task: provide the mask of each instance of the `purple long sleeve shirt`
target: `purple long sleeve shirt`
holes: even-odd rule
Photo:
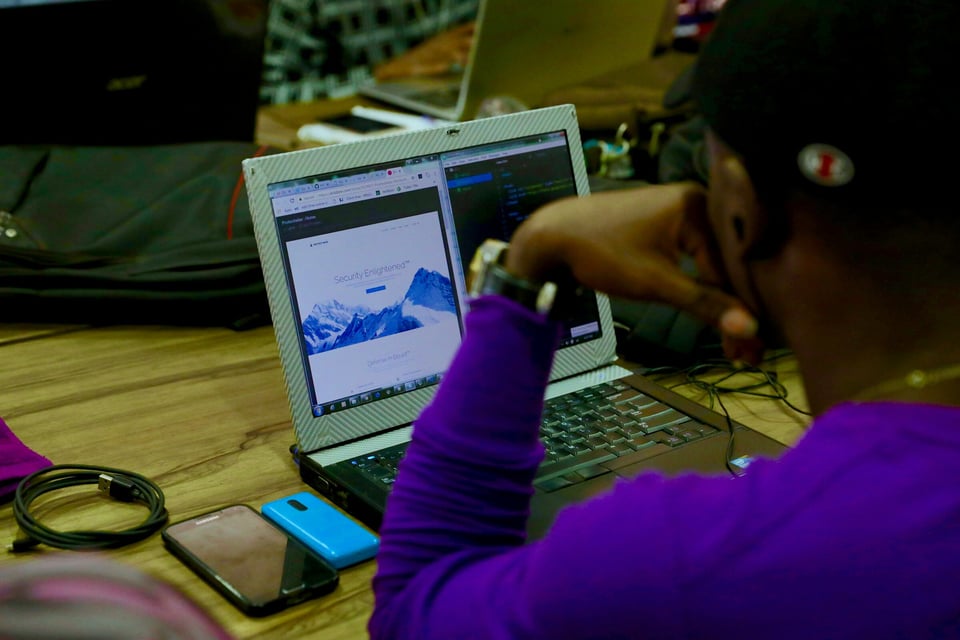
[[[386,511],[374,587],[377,606],[368,626],[372,638],[451,639],[616,638],[960,638],[960,408],[902,403],[844,403],[818,418],[796,447],[776,461],[756,461],[743,478],[690,475],[668,478],[652,473],[621,481],[603,495],[563,510],[545,538],[527,543],[525,533],[532,479],[543,454],[537,435],[543,397],[556,342],[556,328],[510,301],[490,296],[476,301],[468,318],[465,339],[432,403],[421,414]]]

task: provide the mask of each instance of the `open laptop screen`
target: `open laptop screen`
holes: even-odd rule
[[[313,416],[327,415],[433,385],[440,381],[461,340],[466,303],[465,267],[479,244],[488,237],[509,238],[519,223],[548,200],[577,194],[566,134],[560,131],[332,173],[315,175],[268,186],[293,313],[301,330],[298,335]],[[591,296],[586,306],[565,322],[564,347],[601,337],[597,300]]]

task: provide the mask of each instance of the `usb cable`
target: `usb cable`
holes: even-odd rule
[[[71,550],[85,550],[117,548],[147,538],[162,527],[169,520],[163,492],[154,482],[139,474],[115,468],[83,465],[53,465],[23,478],[18,485],[15,493],[13,507],[15,517],[23,535],[15,540],[8,549],[13,552],[21,552],[41,544]],[[126,502],[140,502],[150,510],[145,520],[135,527],[118,531],[102,530],[58,531],[43,524],[30,513],[30,506],[36,498],[49,492],[85,484],[95,484],[101,493],[115,499]]]

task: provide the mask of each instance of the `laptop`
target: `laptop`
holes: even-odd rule
[[[575,107],[562,105],[442,127],[244,160],[243,169],[292,416],[301,479],[373,530],[379,527],[395,472],[413,430],[412,423],[435,392],[463,336],[463,318],[468,309],[465,274],[476,247],[489,236],[507,239],[526,216],[553,198],[589,194]],[[560,508],[606,488],[618,477],[631,476],[647,469],[728,473],[729,465],[758,456],[778,456],[784,445],[686,399],[619,365],[609,299],[589,291],[564,322],[565,332],[553,366],[541,436],[549,452],[537,476],[530,535],[542,535]],[[598,417],[611,418],[615,425],[599,425]]]
[[[675,0],[607,0],[592,3],[579,0],[557,0],[548,4],[510,0],[480,0],[473,41],[466,65],[461,72],[439,77],[414,77],[368,84],[357,88],[360,94],[399,107],[450,121],[473,120],[484,98],[509,96],[529,107],[541,106],[541,100],[549,91],[607,73],[651,58],[661,38],[664,22],[676,8]]]
[[[5,89],[4,117],[0,122],[0,144],[149,145],[204,141],[254,141],[268,0],[159,0],[152,2],[121,0],[0,0],[0,59],[5,61],[0,73]]]

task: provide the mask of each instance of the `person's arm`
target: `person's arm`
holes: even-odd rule
[[[693,585],[725,554],[730,539],[749,548],[754,540],[739,521],[742,497],[729,494],[737,487],[727,477],[678,479],[668,482],[654,473],[617,485],[608,493],[562,511],[550,531],[539,541],[524,543],[532,478],[543,453],[537,436],[542,398],[556,335],[549,325],[510,300],[491,296],[477,300],[469,316],[464,343],[432,403],[417,422],[382,524],[377,574],[374,579],[375,609],[368,626],[372,640],[405,638],[413,640],[622,637],[680,637],[692,623],[684,612],[688,604],[707,612],[700,604],[707,594],[680,588]],[[704,537],[712,529],[724,535]]]
[[[622,636],[629,627],[630,606],[609,612],[598,611],[598,602],[623,601],[631,589],[649,593],[645,600],[657,611],[666,612],[673,593],[663,576],[680,577],[672,554],[663,553],[652,562],[638,554],[611,562],[611,553],[622,548],[621,540],[640,540],[649,534],[635,494],[644,492],[655,513],[670,502],[652,493],[661,483],[655,478],[590,505],[590,515],[568,518],[537,543],[525,544],[525,530],[534,474],[543,454],[538,434],[542,400],[557,335],[554,326],[511,301],[489,295],[476,300],[467,321],[466,337],[434,400],[415,424],[413,437],[390,496],[383,523],[374,586],[376,606],[368,627],[372,638],[446,639],[583,637],[598,629],[619,627]],[[598,598],[596,585],[605,583],[611,592]],[[675,622],[671,616],[652,625],[655,630]]]
[[[663,514],[677,501],[659,493],[655,478],[591,503],[583,518],[570,517],[535,544],[526,544],[525,532],[534,475],[543,453],[538,437],[543,398],[558,336],[558,326],[520,305],[495,295],[475,299],[466,320],[465,338],[433,400],[416,421],[412,440],[390,496],[381,530],[381,544],[374,586],[376,605],[369,627],[372,638],[556,637],[596,628],[597,604],[583,589],[583,581],[600,584],[605,578],[626,589],[655,590],[650,597],[653,604],[671,596],[665,577],[681,578],[670,553],[634,572],[620,562],[604,562],[606,535],[639,539],[651,533],[640,512],[633,511],[631,494],[642,491],[653,512]],[[659,299],[675,299],[695,308],[705,298],[716,322],[726,306],[739,308],[737,301],[716,288],[688,279],[672,261],[682,250],[708,257],[695,243],[698,231],[683,231],[688,215],[703,210],[702,193],[675,188],[651,190],[594,197],[548,205],[520,228],[508,253],[507,267],[519,275],[542,278],[564,268],[590,286],[610,289],[619,282],[617,275],[637,267],[641,273],[616,291]],[[666,519],[652,529],[672,538],[676,532]],[[569,601],[560,611],[552,611],[556,591]],[[626,619],[610,615],[602,622],[614,629]],[[711,264],[702,263],[709,278]]]
[[[763,347],[755,338],[756,322],[741,301],[726,292],[726,274],[713,241],[707,210],[707,195],[703,186],[693,181],[598,193],[585,198],[568,198],[552,202],[536,212],[522,224],[513,235],[505,266],[513,275],[539,281],[551,279],[557,272],[568,272],[579,282],[598,291],[626,299],[661,302],[690,313],[718,328],[723,336],[726,353],[730,358],[758,361]],[[678,266],[684,253],[695,260],[698,277],[693,279]]]
[[[411,617],[430,616],[430,602],[445,573],[456,573],[458,565],[472,559],[502,555],[523,544],[534,473],[544,454],[538,438],[543,399],[558,335],[556,325],[513,302],[490,296],[475,300],[467,317],[465,338],[434,399],[415,422],[412,441],[401,464],[381,529],[381,543],[374,586],[377,607],[371,623],[372,637],[413,637],[433,623],[428,620],[414,622]],[[491,589],[503,567],[489,567],[476,583],[478,590]],[[410,636],[396,631],[400,629],[412,630]]]

